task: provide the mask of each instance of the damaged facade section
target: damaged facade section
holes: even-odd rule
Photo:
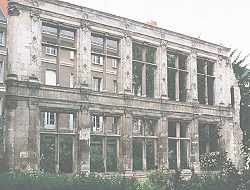
[[[8,33],[8,69],[3,76],[7,87],[7,93],[3,95],[4,100],[2,117],[6,118],[5,124],[1,129],[4,138],[0,142],[0,150],[4,153],[9,169],[32,170],[61,174],[71,174],[79,172],[97,172],[106,173],[119,172],[127,174],[143,175],[150,171],[160,169],[190,169],[197,173],[201,172],[199,157],[205,153],[222,150],[228,152],[230,158],[236,166],[240,168],[240,155],[241,132],[239,125],[239,90],[228,57],[229,49],[218,45],[127,19],[58,1],[40,0],[35,4],[22,0],[9,2]],[[233,88],[234,100],[230,97]]]

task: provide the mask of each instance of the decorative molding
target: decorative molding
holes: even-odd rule
[[[11,16],[19,16],[20,14],[20,9],[16,6],[14,2],[9,2],[8,5],[8,15]]]

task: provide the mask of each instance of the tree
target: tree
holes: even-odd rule
[[[250,147],[250,126],[249,128],[250,122],[250,106],[249,108],[250,102],[250,69],[247,68],[248,64],[247,65],[246,61],[249,55],[243,56],[242,57],[242,53],[237,50],[233,50],[230,55],[231,60],[233,69],[234,72],[237,80],[238,80],[238,84],[240,89],[241,98],[240,105],[240,126],[243,132],[243,137],[244,151],[247,152]]]

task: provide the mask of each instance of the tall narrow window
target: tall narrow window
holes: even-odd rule
[[[93,89],[94,91],[101,92],[102,90],[102,79],[101,78],[93,77]]]
[[[189,168],[189,149],[190,143],[188,123],[184,122],[174,121],[169,121],[168,124],[168,155],[169,169],[185,169]]]
[[[117,94],[118,92],[118,84],[117,80],[113,80],[113,85],[114,93]]]
[[[217,148],[218,146],[218,134],[217,129],[218,129],[216,125],[212,124],[199,124],[199,154],[201,155],[205,153],[214,152],[218,150]]]
[[[70,81],[69,79],[70,87],[71,88],[75,87],[74,86],[74,74],[72,72],[70,75]]]
[[[137,96],[138,96],[146,95],[146,97],[154,97],[155,85],[154,87],[155,77],[156,63],[155,59],[156,49],[152,47],[147,46],[135,43],[133,43],[133,65],[132,69],[133,77],[133,94]]]
[[[74,143],[76,135],[76,130],[72,130],[74,125],[72,120],[74,120],[74,114],[70,113],[62,113],[46,112],[42,112],[41,115],[44,122],[44,126],[40,130],[40,168],[43,172],[48,173],[73,173],[74,155],[76,154],[73,152],[74,148]]]
[[[118,149],[120,135],[119,134],[119,120],[120,120],[119,116],[115,116],[109,115],[110,116],[105,116],[98,114],[93,114],[91,117],[92,122],[91,127],[91,131],[90,158],[90,171],[95,172],[111,172],[118,171],[118,159],[119,147]]]
[[[133,169],[134,171],[141,170],[152,170],[157,168],[157,154],[156,156],[157,149],[156,151],[157,145],[157,133],[156,135],[157,129],[157,121],[152,119],[147,119],[135,118],[133,121],[133,145],[132,149],[133,153]]]
[[[187,74],[188,74],[187,70],[187,66],[186,59],[187,61],[187,56],[182,54],[176,53],[168,52],[167,57],[168,69],[167,73],[168,79],[168,96],[170,100],[175,100],[184,102],[186,101],[186,97],[187,85],[186,86],[187,80]]]
[[[198,93],[198,100],[200,104],[204,104],[213,105],[214,103],[214,79],[215,81],[214,72],[214,63],[213,63],[210,61],[204,59],[198,58],[197,61],[197,75]]]

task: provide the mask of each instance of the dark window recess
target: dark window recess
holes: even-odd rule
[[[198,75],[197,79],[199,80],[197,80],[198,86],[198,100],[200,104],[205,104],[206,102],[206,86],[205,75]]]
[[[91,138],[90,155],[90,171],[93,172],[104,172],[105,169],[104,168],[103,149],[102,139],[97,137],[93,137]]]
[[[146,142],[146,162],[147,170],[150,170],[157,169],[157,166],[155,164],[155,149],[154,140],[147,139]]]
[[[107,54],[112,55],[118,56],[118,41],[116,40],[111,39],[107,39]]]
[[[135,62],[134,61],[132,70],[133,74],[133,89],[134,95],[141,96],[142,94],[142,64],[140,63]]]
[[[167,63],[168,67],[170,67],[175,68],[176,66],[176,59],[177,59],[176,55],[168,54],[167,57]]]
[[[70,134],[69,136],[65,135],[61,135],[60,137],[59,135],[59,163],[60,173],[72,173],[73,171],[73,138]]]
[[[214,64],[210,62],[208,62],[207,67],[207,75],[209,75],[213,76],[214,74]]]
[[[187,90],[186,86],[187,80],[187,73],[185,72],[180,71],[179,74],[179,99],[180,101],[185,102],[187,97]]]
[[[230,88],[231,100],[231,106],[234,107],[235,105],[235,98],[234,91],[234,87],[232,87]]]
[[[205,70],[206,64],[204,60],[202,59],[198,59],[197,62],[197,72],[201,74],[205,74]]]
[[[179,69],[183,70],[187,70],[187,65],[186,60],[187,62],[187,56],[185,55],[180,54],[178,55],[179,61]]]
[[[56,139],[54,135],[41,135],[40,138],[40,167],[43,172],[48,173],[55,173],[56,159],[55,154],[56,156],[56,143],[55,145]]]
[[[176,71],[172,69],[168,69],[168,75],[167,73],[168,82],[167,80],[168,84],[168,96],[170,100],[175,100],[176,98],[176,85],[175,81],[176,83],[175,77],[176,79]]]
[[[155,67],[151,65],[146,65],[146,93],[147,97],[154,97],[154,77]]]
[[[146,50],[146,62],[151,63],[155,63],[155,52],[156,52],[155,48],[147,47]]]
[[[107,172],[116,171],[117,171],[118,167],[117,169],[117,140],[115,139],[107,139],[107,158],[106,162]]]
[[[142,50],[143,52],[143,50],[142,46],[141,46],[137,44],[133,44],[133,60],[143,61],[141,60],[143,60]]]
[[[168,142],[168,157],[169,165],[169,169],[177,169],[177,141],[173,139],[169,139]]]
[[[139,170],[143,170],[143,145],[141,140],[133,140],[133,170],[135,171]]]
[[[91,48],[92,52],[99,53],[104,53],[104,38],[99,36],[93,35],[91,37]]]
[[[169,121],[168,124],[168,136],[171,137],[176,137],[176,122],[174,121]]]
[[[208,103],[209,105],[213,105],[214,103],[214,78],[212,77],[207,77],[207,84],[208,98]]]

